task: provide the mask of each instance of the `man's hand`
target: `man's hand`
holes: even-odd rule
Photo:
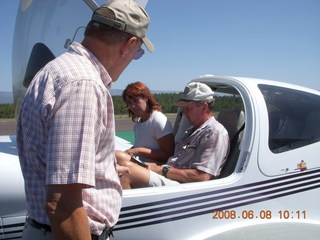
[[[124,175],[122,174],[129,174],[129,168],[124,166],[122,166],[118,164],[117,164],[116,168],[118,173],[119,178],[120,178]]]
[[[141,153],[141,149],[143,148],[132,148],[125,151],[125,152],[132,156],[132,155],[139,156]]]

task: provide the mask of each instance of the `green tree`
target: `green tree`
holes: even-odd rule
[[[0,104],[0,118],[13,118],[15,117],[15,113],[14,104]]]

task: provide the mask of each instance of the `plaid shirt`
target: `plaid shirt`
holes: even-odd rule
[[[115,131],[112,99],[108,90],[111,86],[112,81],[106,70],[93,54],[78,43],[73,43],[69,51],[49,63],[37,73],[27,91],[21,106],[17,129],[17,144],[21,166],[24,178],[28,213],[31,218],[41,223],[50,224],[49,220],[45,212],[46,192],[46,185],[79,183],[84,185],[83,196],[83,202],[89,218],[91,233],[99,235],[106,226],[113,226],[117,222],[121,205],[121,199],[122,191],[115,165],[116,164],[114,152]]]
[[[175,154],[169,158],[167,164],[175,168],[184,169],[197,169],[215,176],[219,176],[222,168],[228,155],[229,149],[229,138],[227,130],[212,116],[196,130],[192,127],[187,130],[183,139],[176,144],[175,150]]]

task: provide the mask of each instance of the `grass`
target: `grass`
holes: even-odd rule
[[[0,122],[13,122],[17,120],[14,118],[0,118]],[[128,115],[115,115],[115,118],[127,118],[129,119]],[[175,113],[168,113],[164,115],[168,116],[174,116],[177,114]]]
[[[1,123],[6,122],[15,122],[16,121],[15,118],[0,118],[0,122],[3,122]]]

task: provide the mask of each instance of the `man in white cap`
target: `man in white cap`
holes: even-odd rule
[[[17,127],[17,143],[22,171],[24,176],[28,215],[23,234],[23,239],[107,239],[111,228],[117,223],[122,201],[122,190],[117,171],[114,151],[115,139],[115,133],[112,98],[109,92],[112,82],[116,81],[123,71],[133,59],[138,59],[143,55],[142,44],[152,53],[155,49],[146,36],[149,20],[147,13],[133,0],[111,0],[94,11],[91,21],[87,25],[82,43],[73,42],[68,52],[63,54],[50,62],[37,73],[30,85],[23,100]]]
[[[187,130],[183,138],[176,145],[174,155],[168,159],[167,163],[161,166],[149,164],[147,168],[142,167],[131,161],[131,156],[125,153],[121,153],[121,155],[117,155],[119,164],[128,167],[129,171],[121,175],[121,183],[124,189],[144,187],[176,185],[182,183],[204,181],[218,177],[225,162],[229,151],[229,138],[226,129],[212,116],[212,112],[214,103],[214,92],[205,84],[198,82],[192,82],[187,85],[181,98],[175,105],[182,108],[192,127]]]

